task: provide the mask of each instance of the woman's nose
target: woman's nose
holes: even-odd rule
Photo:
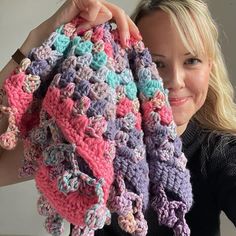
[[[175,65],[168,68],[168,69],[163,77],[165,88],[169,89],[170,90],[178,90],[184,87],[185,87],[185,76],[184,69],[177,65]]]

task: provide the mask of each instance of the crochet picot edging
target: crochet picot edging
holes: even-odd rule
[[[159,223],[173,228],[175,235],[191,235],[184,217],[192,204],[192,195],[189,172],[186,168],[186,159],[182,151],[181,140],[177,135],[168,98],[168,91],[164,89],[162,81],[148,50],[141,41],[130,40],[130,46],[126,50],[121,48],[118,33],[109,22],[84,32],[78,32],[77,28],[81,21],[80,17],[60,27],[39,47],[33,49],[28,56],[4,83],[4,87],[0,92],[0,112],[9,115],[9,125],[7,131],[0,136],[0,145],[4,148],[13,149],[20,137],[24,143],[24,162],[20,172],[21,176],[35,176],[36,185],[41,195],[38,201],[38,212],[46,217],[45,226],[48,232],[55,236],[60,235],[63,230],[63,218],[74,225],[72,236],[92,235],[110,221],[111,213],[117,213],[119,226],[125,231],[133,235],[146,236],[148,228],[144,213],[149,203],[157,213]],[[5,94],[8,101],[8,107],[2,103]]]

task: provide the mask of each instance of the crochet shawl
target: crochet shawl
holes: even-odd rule
[[[148,49],[144,47],[143,42],[130,39],[128,49],[123,49],[120,45],[119,35],[115,25],[108,22],[86,31],[78,31],[77,28],[82,20],[78,18],[60,27],[39,47],[32,49],[27,58],[22,61],[20,66],[6,79],[0,93],[0,112],[9,116],[9,125],[5,133],[0,136],[0,145],[7,150],[15,147],[19,138],[24,142],[24,162],[20,171],[20,176],[34,176],[36,185],[40,195],[38,202],[38,212],[46,217],[45,226],[47,231],[54,236],[59,236],[63,231],[63,218],[74,225],[72,236],[93,235],[95,231],[110,223],[111,213],[118,213],[118,223],[123,230],[133,235],[143,236],[147,234],[147,223],[144,217],[144,213],[149,203],[157,213],[159,224],[163,224],[173,229],[176,236],[191,235],[184,217],[192,204],[192,195],[189,172],[186,168],[186,159],[182,151],[182,143],[176,132],[176,126],[173,120],[171,108],[168,101],[168,91],[163,87],[163,83],[153,62]],[[7,97],[8,104],[3,104],[3,96]]]

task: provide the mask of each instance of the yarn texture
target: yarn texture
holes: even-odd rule
[[[185,220],[185,215],[192,206],[192,192],[189,172],[186,168],[186,159],[182,151],[182,143],[176,132],[176,126],[173,120],[171,108],[168,101],[168,92],[164,87],[155,65],[148,50],[141,41],[136,41],[131,37],[128,50],[121,47],[118,32],[114,24],[108,22],[86,31],[78,31],[77,28],[81,21],[79,17],[60,27],[39,47],[32,49],[27,58],[22,61],[20,66],[6,79],[0,93],[0,114],[9,116],[9,127],[0,137],[0,146],[9,150],[16,146],[19,138],[24,142],[24,162],[19,172],[19,176],[34,176],[36,185],[40,195],[37,205],[39,213],[46,217],[45,228],[52,236],[59,236],[63,231],[63,218],[74,225],[72,236],[87,236],[94,235],[94,231],[110,223],[112,213],[118,214],[118,222],[121,228],[132,235],[145,236],[148,230],[147,223],[144,217],[144,213],[150,203],[158,216],[158,223],[172,228],[176,236],[191,234]],[[7,97],[8,105],[3,104],[3,96]]]

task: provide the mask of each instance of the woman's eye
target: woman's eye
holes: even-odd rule
[[[201,60],[197,58],[190,58],[186,60],[185,64],[190,65],[195,65],[202,62],[201,61]]]
[[[165,66],[163,62],[159,61],[154,61],[156,65],[157,68],[164,68]]]

